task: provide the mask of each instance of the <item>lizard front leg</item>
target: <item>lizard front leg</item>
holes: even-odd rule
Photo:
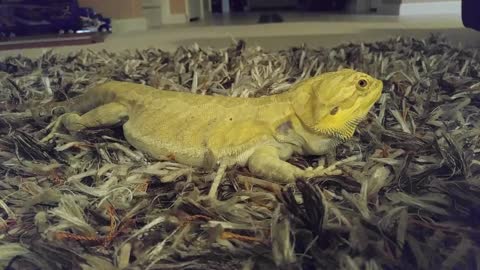
[[[248,167],[251,172],[260,177],[280,182],[292,182],[296,179],[301,178],[308,178],[326,175],[337,175],[342,174],[340,170],[336,168],[337,163],[334,164],[326,168],[323,167],[311,168],[303,170],[285,161],[280,159],[279,151],[276,147],[270,146],[264,146],[255,150],[255,151],[250,157],[248,161]]]
[[[42,139],[43,142],[47,141],[54,137],[55,135],[62,126],[71,132],[77,132],[87,128],[96,128],[112,126],[120,123],[128,117],[127,108],[119,103],[109,103],[98,107],[82,115],[75,113],[68,113],[64,114],[59,117],[46,128],[51,129],[50,133]]]

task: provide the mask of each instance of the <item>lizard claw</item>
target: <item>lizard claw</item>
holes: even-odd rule
[[[353,161],[357,160],[358,156],[353,156],[345,159],[341,160],[340,160],[327,167],[321,165],[315,168],[309,167],[304,170],[304,177],[306,178],[310,178],[322,176],[328,176],[341,175],[342,171],[341,170],[337,168],[337,166],[343,164]]]
[[[320,166],[313,168],[310,167],[306,169],[305,170],[304,172],[305,178],[309,178],[332,175],[339,175],[343,172],[335,167],[338,164],[332,164],[332,165],[328,167]]]
[[[50,123],[45,129],[46,130],[51,130],[45,137],[40,140],[40,141],[45,143],[46,142],[53,138],[57,133],[60,127],[61,121],[61,116],[55,120]]]

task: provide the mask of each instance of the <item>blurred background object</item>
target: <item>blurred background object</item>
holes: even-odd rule
[[[465,27],[473,29],[480,31],[480,1],[478,0],[462,0],[462,20]]]
[[[87,45],[91,48],[107,48],[111,50],[153,46],[159,46],[168,50],[194,42],[204,45],[216,47],[222,46],[231,41],[231,37],[244,39],[269,49],[277,49],[284,46],[313,42],[320,46],[330,46],[355,40],[372,41],[399,35],[412,35],[423,37],[433,33],[441,33],[447,35],[450,39],[468,46],[478,46],[480,37],[476,35],[474,23],[480,16],[476,16],[477,0],[403,0],[281,0],[277,1],[267,0],[82,0],[72,1],[62,0],[40,1],[28,0],[0,0],[0,22],[3,42],[0,42],[0,50],[9,50],[30,47],[33,39],[37,42],[34,47],[41,48],[53,46],[63,46],[57,49],[66,51],[75,50],[74,45]],[[28,5],[37,7],[33,14],[20,14],[24,17],[41,18],[41,10],[53,5],[51,12],[60,14],[69,5],[70,15],[48,24],[29,28],[38,29],[43,27],[45,31],[32,31],[35,35],[16,33],[15,22],[12,18],[12,5]],[[48,35],[49,43],[38,43],[39,35],[43,39]],[[462,14],[462,6],[466,6]]]
[[[111,32],[111,22],[109,18],[104,18],[101,14],[97,14],[92,8],[86,8],[80,7],[77,0],[2,0],[0,3],[0,12],[1,16],[0,23],[1,31],[3,38],[12,38],[18,36],[33,36],[51,34],[69,34],[91,32]]]
[[[112,32],[111,19],[103,16],[90,7],[80,7],[78,0],[0,0],[0,39],[2,42],[0,48],[24,48],[48,46],[57,46],[87,44],[103,41],[102,37],[99,38],[96,34],[100,33],[104,34]]]

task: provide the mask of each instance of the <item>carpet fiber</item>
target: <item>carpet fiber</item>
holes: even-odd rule
[[[0,172],[0,266],[6,269],[411,269],[477,269],[480,264],[480,181],[479,174],[480,98],[479,57],[475,50],[466,50],[452,46],[446,40],[433,36],[424,40],[402,37],[369,44],[346,44],[331,49],[317,48],[313,45],[272,52],[249,46],[242,41],[222,50],[194,46],[169,53],[154,49],[118,53],[85,51],[63,56],[48,52],[37,60],[19,56],[3,59],[0,63]],[[384,81],[384,93],[366,120],[361,123],[353,139],[335,149],[331,156],[338,159],[360,154],[360,161],[342,165],[343,176],[318,178],[282,186],[251,176],[245,167],[228,170],[215,203],[206,197],[215,172],[197,170],[174,162],[153,160],[126,143],[121,128],[85,131],[78,134],[61,133],[48,145],[37,140],[45,135],[49,119],[32,119],[27,107],[54,99],[61,100],[77,95],[90,86],[107,79],[113,79],[147,84],[158,88],[212,95],[255,96],[275,94],[308,77],[346,67],[366,72]],[[296,157],[288,161],[302,167],[325,161],[325,157]]]

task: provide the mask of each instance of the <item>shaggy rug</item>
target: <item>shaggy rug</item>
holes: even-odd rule
[[[18,56],[0,60],[0,266],[6,269],[480,269],[480,179],[479,175],[480,97],[480,57],[477,50],[456,47],[440,37],[432,36],[422,40],[404,37],[363,44],[346,44],[330,49],[306,46],[270,51],[248,46],[241,40],[224,49],[181,47],[171,53],[155,48],[117,53],[84,50],[70,55],[59,55],[50,51],[35,59]],[[295,182],[284,186],[254,177],[243,167],[228,170],[218,193],[218,201],[208,200],[206,196],[215,172],[197,170],[174,162],[154,160],[131,147],[125,140],[120,128],[85,131],[75,135],[63,133],[46,145],[39,141],[51,119],[32,119],[28,107],[52,100],[63,100],[77,95],[93,84],[109,79],[147,84],[158,88],[202,94],[254,97],[282,92],[302,79],[344,67],[363,71],[384,81],[384,93],[366,120],[361,123],[353,139],[338,147],[327,157],[295,157],[288,161],[300,167],[359,155],[360,160],[342,165],[343,175]]]

